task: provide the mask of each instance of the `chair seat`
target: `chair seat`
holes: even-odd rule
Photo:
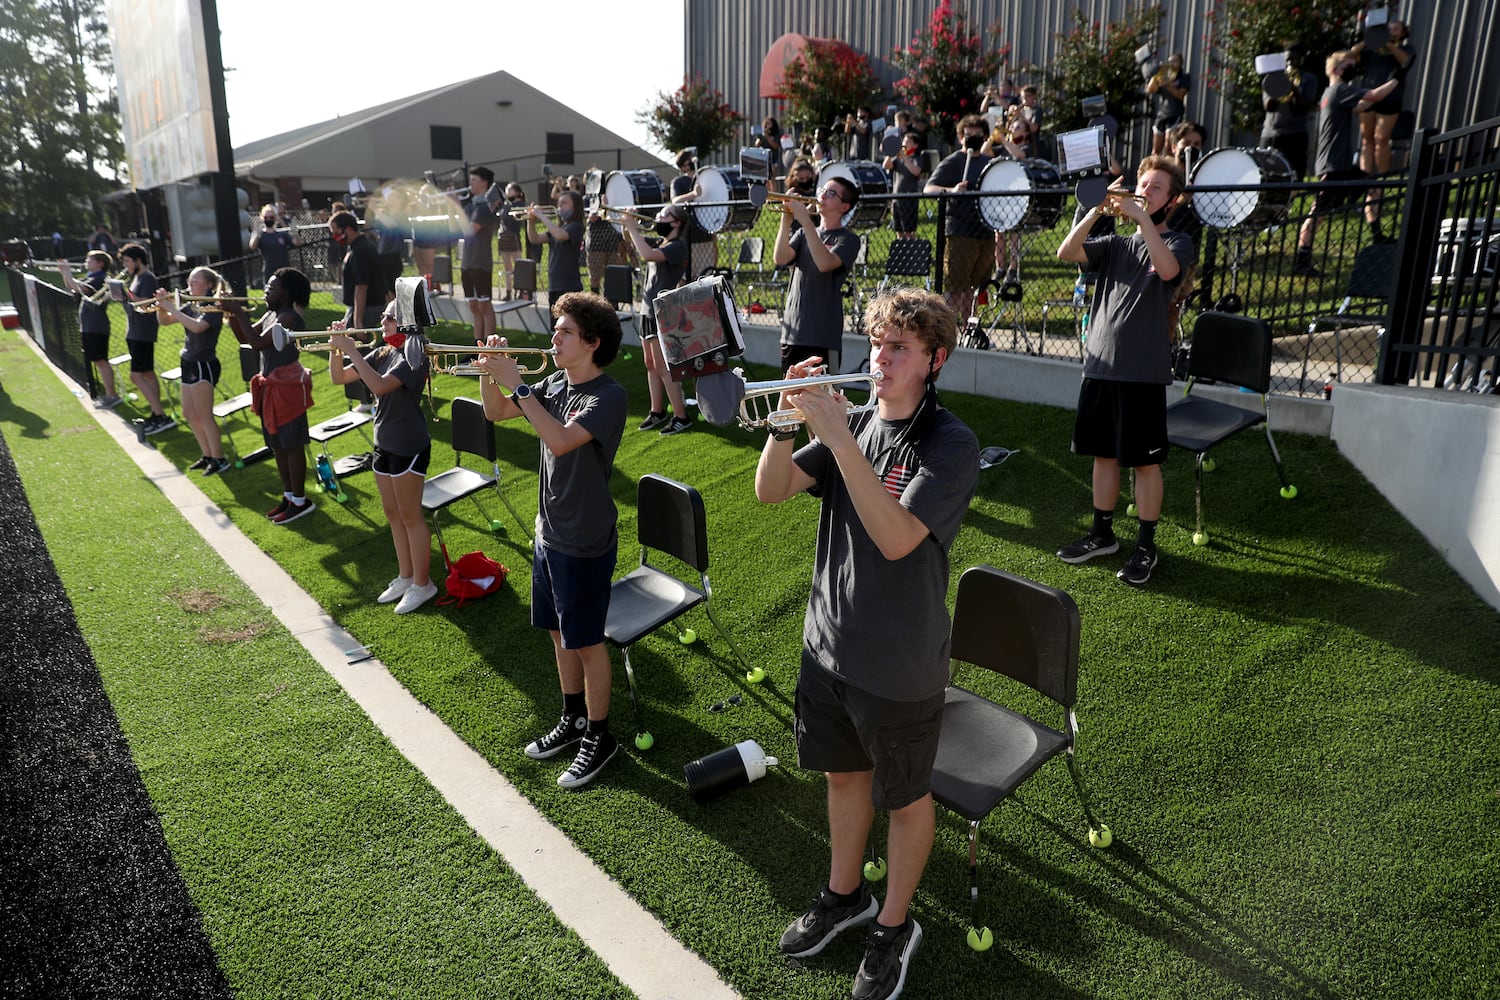
[[[182,370],[180,366],[166,370],[160,373],[160,378],[165,381],[179,381],[182,376]]]
[[[425,511],[439,510],[494,483],[495,476],[460,467],[455,467],[427,479],[423,487],[422,506]]]
[[[370,422],[372,418],[371,414],[355,411],[350,411],[325,420],[309,428],[309,436],[311,440],[324,443],[340,435]]]
[[[620,646],[629,646],[647,634],[702,602],[705,596],[703,592],[651,566],[640,566],[627,576],[615,582],[612,586],[605,630],[606,640]]]
[[[214,406],[212,412],[216,418],[222,419],[249,408],[252,404],[251,393],[247,391],[230,398]]]
[[[117,355],[108,359],[109,366],[117,366],[127,363],[131,360],[131,356],[128,352],[123,354]]]
[[[1264,414],[1241,407],[1198,396],[1188,396],[1169,405],[1167,411],[1168,440],[1171,444],[1197,454],[1204,452],[1211,446],[1240,431],[1264,422]]]
[[[946,690],[942,734],[932,774],[932,792],[937,801],[970,821],[978,821],[1018,787],[1045,762],[1068,748],[1068,738],[1062,733],[955,685]]]

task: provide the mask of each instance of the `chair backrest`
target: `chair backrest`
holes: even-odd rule
[[[737,265],[738,267],[749,266],[759,267],[762,263],[764,251],[764,239],[760,237],[746,237],[741,241]]]
[[[454,451],[459,455],[465,452],[479,456],[492,464],[496,461],[496,446],[493,423],[485,418],[483,405],[480,401],[464,397],[458,397],[453,400],[451,410],[451,441]]]
[[[1353,298],[1388,300],[1395,284],[1398,247],[1392,244],[1374,244],[1358,249],[1351,271],[1346,294]]]
[[[924,238],[902,238],[894,241],[890,244],[885,272],[886,276],[929,277],[932,267],[932,243]]]
[[[1272,338],[1270,326],[1259,318],[1222,312],[1207,311],[1200,314],[1194,324],[1187,370],[1189,378],[1207,378],[1244,387],[1263,394],[1269,390]]]
[[[537,277],[536,262],[527,257],[520,257],[515,260],[513,267],[513,286],[516,291],[534,294],[537,288]]]
[[[705,509],[701,496],[695,488],[657,474],[648,474],[642,477],[638,485],[638,541],[644,547],[662,552],[691,566],[701,574],[706,573],[709,564]]]
[[[373,393],[361,378],[354,381],[346,384],[342,387],[346,398],[361,404],[373,404]]]
[[[1067,593],[984,564],[967,569],[960,578],[951,630],[951,657],[1000,674],[1026,685],[1071,710],[1075,702],[1081,623],[1078,607]]]
[[[634,283],[634,269],[628,265],[613,264],[606,266],[603,284],[603,296],[613,304],[630,303],[635,300]]]
[[[260,371],[260,352],[246,345],[241,344],[239,351],[239,360],[242,377],[248,388],[250,382]]]

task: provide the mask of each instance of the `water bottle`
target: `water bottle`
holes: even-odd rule
[[[330,462],[327,456],[319,454],[316,460],[316,464],[317,476],[321,484],[326,488],[331,489],[333,484],[333,475]]]
[[[1077,277],[1074,285],[1072,302],[1075,307],[1082,307],[1085,303],[1086,288],[1082,273],[1081,271]]]

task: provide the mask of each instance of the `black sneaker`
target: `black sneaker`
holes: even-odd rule
[[[1091,533],[1076,541],[1058,550],[1056,555],[1065,562],[1072,564],[1079,564],[1096,557],[1112,554],[1119,550],[1118,539],[1112,536],[1107,539]]]
[[[1295,262],[1291,273],[1293,276],[1311,278],[1318,278],[1323,277],[1323,272],[1314,264],[1310,258],[1298,258]]]
[[[1150,578],[1152,572],[1159,560],[1158,551],[1153,547],[1138,546],[1121,569],[1117,572],[1117,577],[1124,582],[1137,586],[1145,584]]]
[[[676,417],[674,416],[666,427],[660,430],[659,434],[662,436],[669,436],[679,434],[692,428],[692,421],[685,417]]]
[[[584,715],[572,716],[564,714],[551,731],[535,740],[525,747],[524,752],[530,758],[540,760],[550,758],[583,739],[588,719]]]
[[[279,503],[270,510],[266,512],[266,517],[274,522],[291,505],[291,501],[283,495]]]
[[[910,962],[922,939],[921,927],[914,918],[909,917],[900,928],[884,927],[878,924],[871,925],[864,958],[856,975],[852,992],[853,1000],[893,1000],[902,993]]]
[[[862,881],[854,903],[840,904],[826,885],[812,908],[792,923],[782,934],[779,944],[781,951],[790,957],[800,958],[813,956],[822,951],[832,939],[845,929],[872,921],[880,908],[870,891],[868,884]]]
[[[205,455],[187,467],[188,471],[200,470],[206,468],[213,461],[209,456]]]
[[[316,510],[316,506],[312,501],[308,500],[299,505],[291,501],[286,508],[272,519],[273,523],[281,525],[288,524],[305,516]]]
[[[162,415],[154,415],[148,419],[143,429],[146,435],[154,435],[175,428],[178,422],[170,416],[162,413]]]
[[[558,786],[568,789],[582,788],[593,780],[618,751],[619,743],[609,731],[593,735],[585,735],[573,763],[557,779]]]
[[[202,476],[206,477],[213,476],[224,472],[232,466],[232,462],[226,458],[210,458],[207,463],[203,468]]]
[[[648,412],[647,416],[638,426],[638,431],[647,431],[660,427],[668,421],[669,415],[665,412]]]

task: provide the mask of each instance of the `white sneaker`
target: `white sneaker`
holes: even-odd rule
[[[436,595],[438,589],[435,583],[430,582],[424,587],[410,586],[400,599],[395,608],[395,614],[406,614],[418,608]]]
[[[414,579],[399,576],[393,579],[377,598],[377,602],[383,604],[398,601],[411,587]]]

